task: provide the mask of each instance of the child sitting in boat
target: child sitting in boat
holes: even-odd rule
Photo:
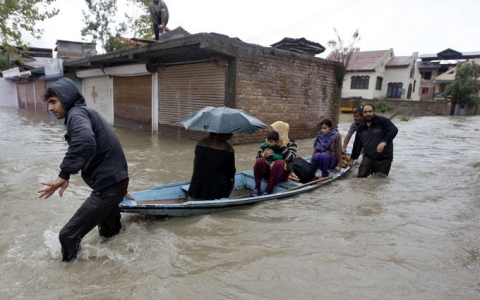
[[[280,148],[278,144],[279,136],[278,132],[274,131],[269,131],[271,132],[268,132],[265,140],[262,144],[258,152],[257,153],[257,157],[263,157],[267,162],[271,167],[273,163],[273,162],[280,159],[283,159]],[[265,153],[265,155],[261,154]],[[272,156],[267,156],[270,155]]]
[[[297,146],[296,142],[288,137],[289,125],[282,121],[277,121],[270,125],[270,131],[275,131],[279,134],[278,145],[282,155],[282,159],[274,160],[271,165],[267,162],[266,158],[273,156],[273,151],[269,150],[266,151],[258,150],[254,168],[255,187],[250,194],[251,197],[262,195],[268,195],[272,193],[275,185],[282,181],[286,181],[289,179],[297,181],[299,180],[292,170],[291,164],[297,155]],[[263,193],[262,194],[260,188],[263,178],[269,181]]]
[[[314,151],[311,160],[312,164],[316,170],[321,169],[321,178],[329,176],[328,170],[334,168],[338,172],[342,167],[343,162],[342,159],[342,149],[341,136],[336,128],[333,128],[332,121],[329,119],[325,119],[320,122],[321,129],[314,142]]]

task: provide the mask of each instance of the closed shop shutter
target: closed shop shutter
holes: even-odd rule
[[[205,137],[206,133],[200,132],[186,131],[180,122],[187,115],[206,106],[213,106],[215,107],[224,106],[225,100],[226,78],[227,66],[224,64],[209,62],[205,63],[190,64],[171,66],[165,67],[159,70],[159,89],[158,96],[159,100],[158,109],[158,127],[159,133],[180,137],[199,139]]]
[[[35,92],[36,110],[39,111],[47,111],[47,104],[43,101],[42,97],[45,93],[46,89],[45,81],[41,80],[35,80],[34,83]]]
[[[25,109],[27,106],[27,99],[26,88],[26,84],[17,84],[18,105],[19,108],[21,108]]]
[[[120,126],[133,129],[151,131],[152,129],[152,75],[144,75],[146,76],[124,77],[113,76],[114,104],[114,122],[115,126]]]
[[[111,96],[110,89],[110,80],[108,76],[97,77],[85,78],[83,81],[83,94],[86,101],[87,106],[99,112],[108,122],[108,123],[113,125]]]
[[[35,110],[35,90],[33,81],[25,84],[26,97],[27,105],[27,109]]]

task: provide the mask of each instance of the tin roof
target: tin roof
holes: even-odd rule
[[[383,58],[390,50],[381,50],[377,51],[371,51],[353,52],[349,63],[347,67],[347,71],[371,71],[375,70],[375,67],[380,63]],[[335,53],[333,52],[328,55],[326,59],[335,60]]]
[[[398,57],[393,57],[386,65],[385,67],[387,68],[404,67],[408,67],[410,64],[412,60],[412,56],[396,56]]]
[[[448,48],[436,54],[425,54],[419,55],[419,58],[423,60],[421,61],[442,60],[454,60],[465,59],[480,58],[480,51],[466,52],[461,52],[454,50],[450,48]]]

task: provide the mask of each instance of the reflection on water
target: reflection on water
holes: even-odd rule
[[[57,233],[90,192],[79,176],[74,176],[63,198],[53,196],[47,200],[37,199],[36,191],[42,182],[54,179],[66,149],[63,124],[42,113],[0,108],[0,183],[4,205],[0,212],[2,269],[0,295],[1,299],[62,299],[83,297],[97,299],[150,299],[154,298],[197,299],[480,299],[480,255],[479,230],[480,224],[479,177],[480,117],[433,117],[411,118],[409,122],[394,120],[400,131],[395,141],[395,156],[390,178],[355,179],[355,171],[345,179],[308,194],[210,215],[166,219],[123,214],[124,232],[106,242],[94,230],[84,238],[79,260],[69,264],[62,263]],[[116,128],[128,158],[132,189],[141,190],[157,184],[190,179],[195,141],[158,136],[149,133]],[[251,168],[258,144],[235,146],[237,170]],[[311,155],[312,140],[299,140],[300,155]],[[345,136],[352,115],[342,115],[339,130]]]

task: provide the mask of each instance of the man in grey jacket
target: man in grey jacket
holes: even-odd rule
[[[155,36],[155,40],[159,40],[159,35],[165,31],[169,18],[169,13],[168,8],[164,1],[160,0],[152,0],[149,4],[149,8],[151,19],[153,23],[153,28]]]
[[[40,198],[48,198],[58,190],[61,197],[69,184],[70,175],[76,174],[81,170],[81,175],[86,184],[92,188],[92,192],[81,206],[60,232],[59,237],[62,249],[63,261],[70,261],[76,258],[80,247],[80,242],[85,235],[98,225],[99,234],[106,238],[110,237],[120,232],[122,228],[119,204],[127,193],[128,183],[128,169],[126,159],[120,142],[110,125],[98,112],[86,106],[84,98],[71,79],[63,78],[50,85],[42,99],[48,103],[48,109],[59,119],[65,119],[66,133],[65,138],[68,144],[68,150],[60,166],[60,172],[56,180],[48,183],[42,183],[45,187],[38,191]]]

